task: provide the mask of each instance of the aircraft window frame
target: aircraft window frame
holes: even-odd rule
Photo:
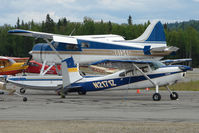
[[[58,48],[59,44],[58,42],[54,42],[53,46],[54,46],[55,49]]]
[[[85,48],[89,48],[90,46],[91,45],[87,42],[82,42],[81,45],[81,47]]]
[[[29,66],[38,67],[39,67],[39,65],[35,63],[31,62],[30,62]]]
[[[14,63],[17,63],[15,61],[10,59],[11,60],[7,59],[9,60],[1,61],[0,66],[0,68],[4,68],[10,66]]]
[[[78,50],[78,45],[74,44],[67,44],[66,46],[66,50]]]
[[[159,68],[167,66],[165,64],[159,61],[154,61],[151,63],[150,64],[151,69],[154,69],[155,70]]]

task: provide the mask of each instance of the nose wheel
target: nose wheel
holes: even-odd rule
[[[170,95],[170,99],[173,100],[177,100],[178,98],[178,93],[176,92],[172,92]]]
[[[26,102],[28,100],[27,97],[23,97],[23,101]]]
[[[173,100],[177,100],[178,98],[179,97],[177,92],[172,92],[168,86],[165,87],[168,89],[168,90],[170,94],[170,99]]]

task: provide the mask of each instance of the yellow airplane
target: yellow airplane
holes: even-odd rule
[[[24,70],[28,68],[28,64],[24,62],[17,62],[14,60],[24,60],[29,58],[22,58],[8,57],[0,56],[0,75],[15,75],[15,74],[23,72]]]

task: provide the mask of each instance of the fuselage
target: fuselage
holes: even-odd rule
[[[76,89],[72,89],[69,91],[96,91],[108,89],[127,89],[125,88],[132,89],[154,87],[153,84],[142,75],[133,73],[123,76],[121,76],[121,73],[125,72],[125,70],[120,70],[122,71],[116,72],[116,73],[104,76],[87,76],[85,77],[81,80],[75,83],[71,84],[71,88],[78,88],[78,90]],[[17,76],[13,77],[8,77],[6,81],[16,84],[17,86],[29,89],[46,90],[55,90],[61,87],[63,83],[62,78],[62,76]],[[159,68],[150,72],[146,73],[148,77],[149,77],[156,83],[160,86],[170,85],[184,78],[185,74],[185,71],[181,70],[178,66],[174,66],[172,67],[165,67]]]
[[[72,56],[74,57],[75,63],[86,64],[90,64],[90,63],[102,60],[108,59],[129,60],[143,59],[154,60],[159,60],[165,56],[165,55],[169,55],[169,54],[174,51],[153,51],[148,55],[144,53],[144,50],[145,46],[150,46],[151,50],[153,48],[162,47],[166,47],[166,43],[164,42],[151,42],[147,44],[147,42],[139,43],[128,41],[113,41],[111,42],[99,40],[85,40],[77,39],[77,45],[75,45],[67,43],[62,43],[52,42],[53,45],[61,58],[64,59],[68,58]],[[53,63],[60,64],[61,61],[59,57],[56,55],[57,53],[51,49],[51,48],[48,44],[44,43],[40,43],[35,45],[30,53],[37,62],[42,62],[47,61],[47,63],[51,64]]]
[[[24,65],[24,63],[16,63],[16,62],[8,66],[3,67],[5,68],[0,68],[0,75],[14,75],[18,73],[20,73],[24,71],[28,68],[28,65]]]

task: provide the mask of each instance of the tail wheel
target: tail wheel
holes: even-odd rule
[[[20,91],[21,94],[24,94],[26,92],[25,88],[21,88]]]
[[[27,97],[23,97],[23,101],[26,102],[28,100]]]
[[[160,101],[161,99],[161,95],[159,93],[155,93],[153,96],[153,100],[156,101]]]
[[[172,92],[172,94],[170,94],[170,99],[173,100],[177,100],[178,98],[178,93],[176,92]]]

